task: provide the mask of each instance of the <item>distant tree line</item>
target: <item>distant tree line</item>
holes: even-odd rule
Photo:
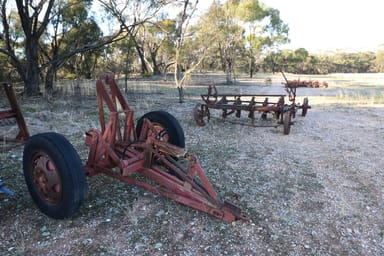
[[[174,74],[175,86],[179,91],[181,101],[184,84],[192,72],[222,72],[226,74],[227,83],[232,83],[238,74],[247,74],[251,77],[257,72],[276,72],[281,70],[294,73],[311,73],[322,74],[336,72],[384,72],[384,52],[350,53],[338,53],[331,55],[311,55],[304,48],[293,51],[279,51],[280,46],[289,42],[289,26],[282,21],[278,10],[267,6],[257,0],[238,0],[214,1],[206,12],[199,12],[199,0],[68,0],[0,0],[0,79],[23,83],[26,95],[34,95],[39,94],[43,85],[46,93],[51,93],[54,89],[54,82],[58,79],[85,79],[96,78],[100,73],[111,72],[126,78],[134,74],[144,76]]]
[[[287,50],[268,52],[264,58],[259,63],[261,70],[268,72],[275,72],[282,71],[301,74],[317,74],[340,73],[380,73],[384,72],[384,48],[380,49],[376,52],[371,51],[361,52],[344,52],[342,51],[330,52],[319,54],[311,54],[303,48],[300,48],[296,50]]]

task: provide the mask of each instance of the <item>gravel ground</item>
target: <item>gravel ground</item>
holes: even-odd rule
[[[250,221],[239,221],[228,224],[203,213],[140,189],[104,176],[88,178],[89,194],[81,209],[68,220],[53,220],[38,211],[28,194],[22,173],[22,147],[0,154],[1,164],[0,177],[16,194],[13,198],[0,193],[0,255],[242,255],[384,255],[384,217],[383,213],[384,181],[383,167],[384,163],[382,143],[384,138],[384,106],[363,101],[339,100],[335,89],[303,89],[299,91],[299,103],[306,95],[312,107],[305,118],[297,114],[289,135],[283,135],[283,128],[257,128],[224,122],[219,119],[220,111],[212,112],[214,118],[204,127],[196,127],[191,111],[196,103],[201,102],[199,95],[211,81],[199,80],[187,90],[186,102],[182,104],[177,103],[175,92],[141,92],[128,95],[128,103],[135,111],[136,118],[151,110],[163,109],[174,115],[179,121],[185,132],[187,149],[197,155],[205,172],[221,198],[233,201],[249,216]],[[84,131],[98,127],[96,100],[90,95],[79,100],[74,97],[52,102],[30,99],[21,103],[31,134],[47,131],[54,131],[64,134],[77,150],[83,160],[87,158],[87,149],[84,144]],[[263,79],[243,79],[235,86],[222,86],[219,90],[244,93],[285,93],[279,80],[275,80],[270,84],[265,84]],[[12,131],[12,125],[3,124],[3,130]]]

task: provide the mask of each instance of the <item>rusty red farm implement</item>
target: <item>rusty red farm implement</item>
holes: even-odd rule
[[[222,111],[222,118],[225,119],[230,115],[235,114],[236,118],[240,118],[242,112],[248,112],[248,118],[252,119],[252,124],[244,123],[239,123],[243,125],[249,125],[257,127],[276,127],[280,125],[284,125],[284,134],[289,134],[291,125],[293,124],[292,120],[295,116],[298,109],[302,109],[302,116],[306,115],[308,108],[310,108],[306,97],[302,105],[296,103],[296,87],[286,87],[290,104],[287,104],[285,99],[286,95],[278,94],[261,95],[255,94],[219,94],[215,86],[208,86],[208,94],[202,94],[201,97],[204,102],[203,104],[197,104],[194,109],[194,118],[198,126],[205,126],[205,117],[209,121],[211,117],[210,110],[215,109]],[[272,114],[277,121],[275,125],[255,125],[256,113],[261,113],[261,119],[265,120],[267,119],[267,115]]]
[[[69,141],[59,134],[50,132],[38,134],[30,137],[24,148],[23,162],[24,174],[28,188],[33,199],[40,210],[47,215],[54,218],[66,218],[75,213],[85,199],[87,192],[86,176],[90,177],[100,174],[104,174],[143,188],[155,194],[159,194],[228,222],[247,218],[240,208],[229,202],[221,201],[213,186],[204,172],[196,156],[184,151],[185,142],[183,130],[178,121],[170,114],[164,111],[155,111],[147,113],[134,124],[134,112],[129,107],[111,74],[107,74],[100,77],[96,85],[101,130],[93,129],[86,132],[85,142],[89,149],[89,156],[84,166],[79,156]]]
[[[18,131],[15,137],[9,137],[4,135],[0,136],[0,141],[4,142],[5,148],[6,149],[12,146],[16,146],[16,145],[25,143],[29,137],[29,133],[24,119],[19,106],[17,102],[16,96],[13,88],[10,83],[3,82],[2,85],[10,106],[10,109],[2,110],[0,112],[0,120],[15,119],[18,127]]]
[[[284,78],[285,82],[285,86],[290,87],[303,87],[316,88],[320,88],[322,87],[326,88],[328,87],[328,83],[325,81],[321,82],[317,80],[311,80],[313,79],[305,80],[296,79],[294,80],[288,80],[284,73],[285,72],[281,72]]]
[[[17,125],[18,131],[17,129],[16,134],[11,134],[13,135],[7,134],[8,135],[3,134],[0,136],[0,140],[2,144],[1,147],[1,151],[6,151],[13,147],[23,144],[28,140],[29,136],[29,132],[24,119],[22,113],[18,104],[14,90],[10,83],[3,82],[2,85],[10,107],[9,109],[1,110],[0,113],[0,121],[15,120]],[[6,193],[13,196],[13,192],[8,189],[4,187],[4,182],[0,179],[0,193]]]

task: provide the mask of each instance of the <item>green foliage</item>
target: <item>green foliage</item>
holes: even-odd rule
[[[376,55],[376,59],[374,61],[373,65],[372,70],[376,72],[383,73],[384,71],[384,49],[379,49]]]
[[[153,76],[153,74],[149,72],[145,73],[141,76],[144,78],[149,78]]]
[[[180,19],[171,16],[165,1],[143,1],[135,0],[129,1],[127,8],[122,9],[116,0],[104,1],[104,12],[97,13],[98,17],[92,17],[90,11],[94,0],[76,0],[46,1],[33,1],[30,6],[46,6],[52,2],[53,6],[45,28],[41,28],[43,32],[34,45],[26,46],[34,32],[30,31],[28,39],[23,28],[18,9],[10,4],[0,16],[6,14],[7,23],[1,25],[0,56],[0,80],[25,80],[33,74],[38,73],[37,79],[43,78],[47,86],[57,78],[93,78],[103,72],[112,72],[125,75],[139,73],[146,77],[171,72],[175,67],[175,59],[182,71],[199,64],[199,71],[221,71],[226,73],[228,82],[232,81],[239,72],[252,75],[259,70],[274,72],[281,70],[294,73],[315,74],[324,74],[336,72],[384,72],[384,49],[374,52],[353,53],[337,52],[326,54],[311,54],[304,48],[293,50],[279,50],[280,46],[289,42],[289,27],[281,19],[279,10],[267,6],[258,0],[237,0],[213,1],[207,12],[195,17],[184,32],[183,46],[176,50],[180,37]],[[125,38],[110,45],[102,45],[92,48],[96,44],[105,39],[99,21],[117,16],[119,23],[114,29],[124,28]],[[171,2],[174,8],[182,9],[184,1]],[[33,14],[43,18],[45,8],[31,8],[42,12]],[[27,57],[35,56],[36,65],[29,65]],[[33,47],[37,50],[33,54],[25,52]],[[45,25],[40,21],[35,26]],[[9,45],[4,38],[8,35]],[[144,9],[149,12],[136,12]],[[37,70],[32,73],[32,66]],[[137,22],[130,27],[132,21]],[[194,1],[189,1],[190,7]]]
[[[271,52],[264,58],[263,65],[264,71],[269,71],[274,72],[283,70],[284,71],[292,73],[311,74],[345,73],[363,73],[376,72],[378,69],[378,61],[375,53],[371,52],[348,53],[342,52],[323,54],[309,54],[307,50],[303,48],[299,48],[294,51],[287,50],[275,52]]]
[[[64,77],[64,79],[76,79],[76,74],[72,73],[66,73]]]
[[[239,19],[245,22],[252,22],[261,20],[267,16],[269,15],[269,9],[265,7],[262,3],[257,0],[243,0],[238,4],[238,8],[237,15]]]

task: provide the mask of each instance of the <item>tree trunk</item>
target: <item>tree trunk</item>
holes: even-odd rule
[[[253,62],[251,57],[249,60],[249,70],[250,78],[253,78],[253,70],[254,72],[253,66]]]
[[[52,95],[53,93],[53,85],[55,73],[56,68],[54,66],[50,66],[47,71],[47,73],[45,79],[45,94],[48,95]]]
[[[33,37],[29,38],[27,36],[26,49],[26,65],[24,81],[24,86],[25,92],[27,96],[32,96],[39,95],[40,93],[39,87],[40,79],[40,73],[38,57],[38,39],[37,39]]]
[[[124,91],[127,96],[128,92],[128,76],[129,70],[128,72],[129,68],[129,49],[126,54],[125,67],[125,73],[124,71],[125,75],[125,87]]]
[[[141,61],[141,73],[144,74],[148,73],[148,68],[146,64],[144,54],[142,48],[135,43],[136,47],[135,47],[138,53],[139,57]]]
[[[157,58],[157,51],[155,52],[151,52],[150,54],[153,66],[153,75],[159,75],[161,74],[160,69],[157,63],[156,56]]]
[[[182,86],[178,87],[177,86],[179,98],[179,103],[184,103],[184,90]]]
[[[226,66],[225,64],[226,72],[226,83],[229,84],[233,84],[233,64],[232,59],[228,57],[225,61],[226,61]]]
[[[182,73],[181,68],[179,64],[177,64],[177,60],[175,64],[174,77],[175,81],[178,91],[179,99],[179,103],[183,103],[184,101],[184,92],[183,85],[184,81],[182,77]]]
[[[233,83],[232,76],[232,72],[229,70],[227,70],[226,73],[226,84],[232,84]]]

